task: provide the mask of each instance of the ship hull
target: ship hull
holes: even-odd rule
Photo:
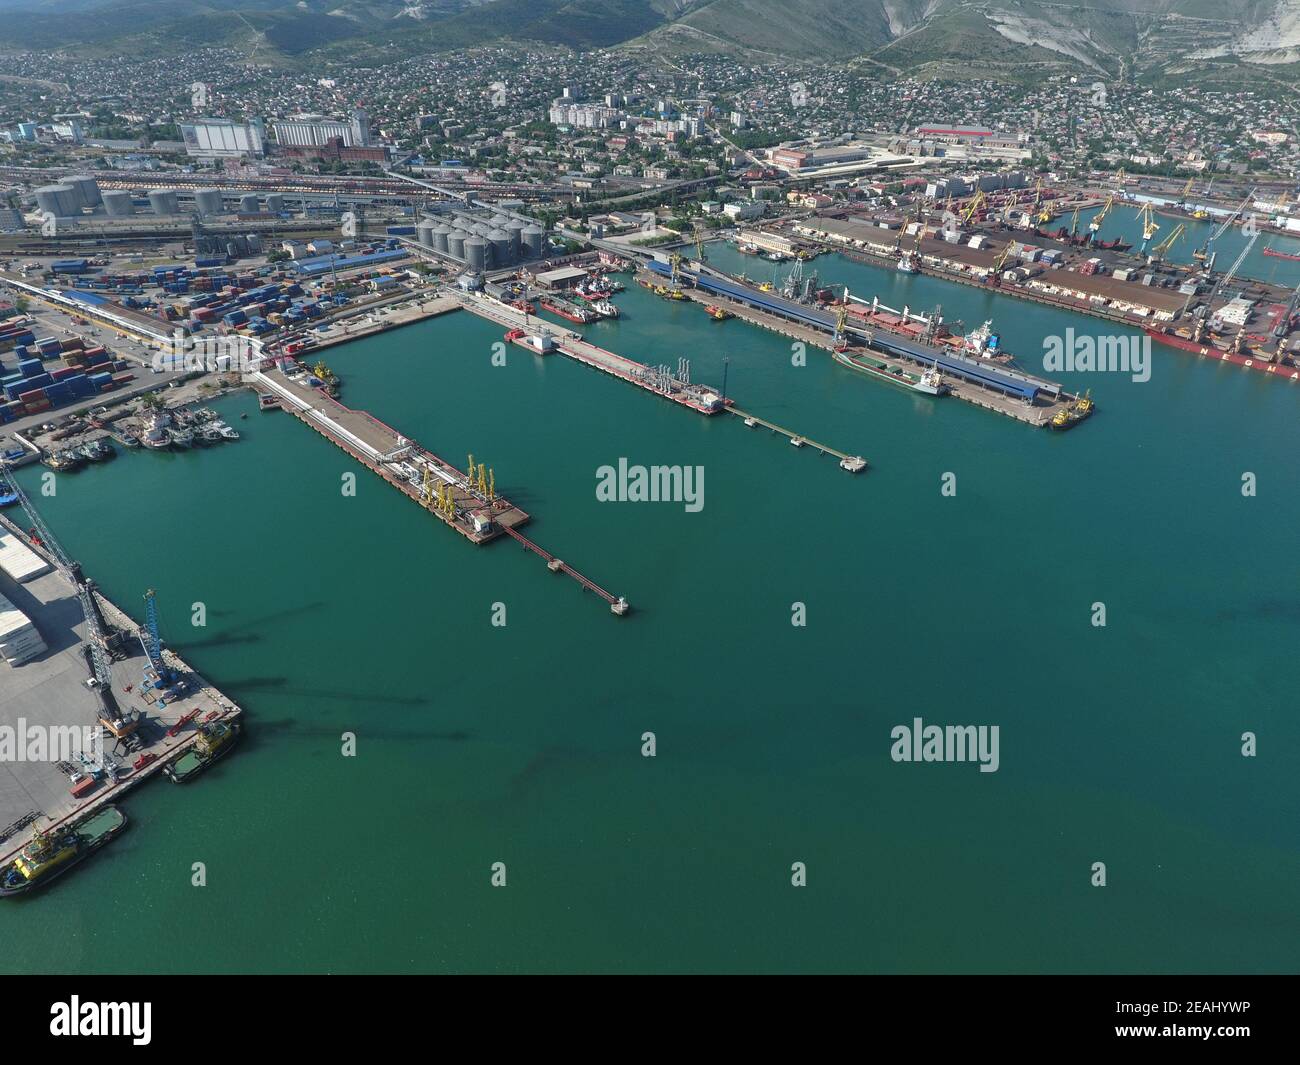
[[[913,393],[935,396],[943,394],[942,386],[936,387],[925,384],[910,374],[897,374],[889,370],[879,368],[870,363],[861,361],[843,352],[832,352],[835,361],[848,368],[863,374],[886,382]]]
[[[127,824],[127,816],[115,807],[109,807],[90,817],[82,825],[106,818],[114,822],[101,833],[81,845],[78,853],[48,873],[33,881],[26,881],[15,887],[5,886],[0,882],[0,897],[10,897],[26,894],[45,887],[71,869],[79,865],[123,831]],[[114,817],[107,818],[110,811]]]
[[[1236,353],[1222,351],[1210,345],[1199,343],[1171,334],[1162,333],[1157,330],[1146,329],[1146,335],[1157,342],[1216,361],[1226,362],[1259,372],[1270,374],[1292,380],[1300,380],[1300,369]]]

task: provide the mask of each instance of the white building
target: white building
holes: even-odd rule
[[[260,120],[239,124],[227,119],[202,118],[190,124],[180,124],[180,131],[187,155],[198,158],[215,158],[249,156],[260,157],[264,152],[264,134]]]
[[[369,117],[365,111],[358,109],[347,120],[328,118],[317,115],[300,115],[287,119],[272,119],[271,126],[277,142],[281,147],[323,147],[330,139],[341,138],[346,147],[370,147]]]

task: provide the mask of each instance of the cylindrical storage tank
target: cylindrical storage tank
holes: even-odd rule
[[[525,254],[534,258],[539,258],[543,256],[546,244],[544,228],[537,225],[526,226],[522,233],[522,238],[525,248]]]
[[[514,261],[510,251],[510,237],[503,229],[496,229],[489,234],[488,239],[491,249],[492,262],[495,268],[500,268],[509,265]]]
[[[432,247],[434,251],[444,254],[448,253],[448,241],[451,231],[449,227],[445,225],[439,224],[432,227],[431,234]]]
[[[508,225],[510,221],[509,217],[503,214],[496,214],[490,219],[490,223],[494,228],[503,229]]]
[[[519,220],[512,220],[505,228],[510,240],[510,254],[512,262],[516,261],[522,256],[523,243],[522,234],[527,225]]]
[[[465,256],[465,251],[464,246],[466,239],[466,235],[463,231],[455,230],[448,234],[448,243],[447,254],[458,260],[463,260]]]
[[[241,196],[239,209],[240,213],[249,214],[260,213],[260,203],[258,195],[254,193],[249,193]]]
[[[121,190],[108,190],[101,195],[106,214],[111,217],[128,217],[134,214],[134,207],[132,195],[129,191]]]
[[[223,196],[219,189],[200,189],[195,192],[195,205],[198,212],[205,216],[219,215],[223,213]]]
[[[68,217],[80,213],[81,200],[79,191],[71,185],[63,184],[55,184],[36,189],[35,194],[38,207],[49,214],[58,217]]]
[[[480,272],[486,270],[488,265],[489,245],[482,237],[472,236],[464,242],[465,261],[470,270]]]
[[[62,183],[69,185],[76,189],[83,205],[92,208],[98,206],[102,201],[101,192],[96,179],[87,175],[80,175],[62,179]]]
[[[268,193],[265,198],[265,203],[267,212],[277,214],[281,213],[284,209],[284,200],[282,195],[277,193]]]
[[[432,233],[435,228],[435,223],[429,220],[425,219],[416,224],[416,240],[422,247],[429,248],[433,248],[433,240]]]
[[[151,207],[156,215],[175,215],[179,213],[178,196],[177,191],[173,189],[151,190],[148,195]]]

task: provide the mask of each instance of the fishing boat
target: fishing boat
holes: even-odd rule
[[[119,435],[120,442],[129,449],[137,448],[141,446],[141,441],[135,434],[128,431],[122,431]]]
[[[12,485],[7,482],[4,478],[0,477],[0,507],[5,507],[13,505],[19,502],[19,495]]]
[[[163,768],[163,773],[175,784],[185,783],[202,772],[230,751],[241,733],[238,721],[215,721],[201,726],[191,747]]]
[[[936,367],[928,368],[918,375],[863,354],[836,349],[832,353],[834,359],[842,365],[854,370],[924,395],[939,396],[950,391]]]
[[[241,438],[239,432],[231,427],[223,421],[218,420],[210,423],[210,428],[216,430],[224,440],[237,440]]]
[[[591,303],[592,309],[605,318],[617,318],[621,315],[618,308],[610,299],[603,299]]]
[[[193,446],[195,438],[193,430],[187,427],[178,427],[172,429],[170,433],[172,444],[181,449],[188,449]]]
[[[8,865],[0,869],[0,896],[16,896],[46,885],[88,857],[119,834],[127,824],[127,817],[116,807],[106,806],[78,822],[50,830],[36,830],[31,840]]]
[[[140,441],[145,448],[155,450],[167,450],[171,445],[171,430],[160,426],[147,429]]]
[[[112,444],[102,438],[97,438],[84,444],[78,451],[84,457],[90,462],[94,463],[101,462],[116,456],[116,451]]]
[[[201,428],[198,432],[196,439],[197,442],[204,446],[220,443],[224,439],[220,431],[210,425]]]
[[[912,274],[917,273],[918,269],[912,252],[906,251],[902,255],[897,262],[896,269],[901,272]]]

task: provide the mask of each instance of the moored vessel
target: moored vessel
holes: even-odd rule
[[[918,375],[888,364],[863,353],[852,353],[837,348],[832,353],[834,359],[842,365],[854,370],[921,394],[939,396],[949,392],[948,386],[935,366],[928,368]]]
[[[238,721],[216,721],[201,725],[192,746],[163,768],[163,773],[174,783],[185,783],[202,772],[226,754],[233,747],[241,732]]]
[[[114,806],[107,806],[74,823],[50,830],[36,830],[30,842],[21,850],[16,858],[0,871],[0,896],[19,895],[47,884],[86,858],[121,832],[127,824],[126,815]]]

